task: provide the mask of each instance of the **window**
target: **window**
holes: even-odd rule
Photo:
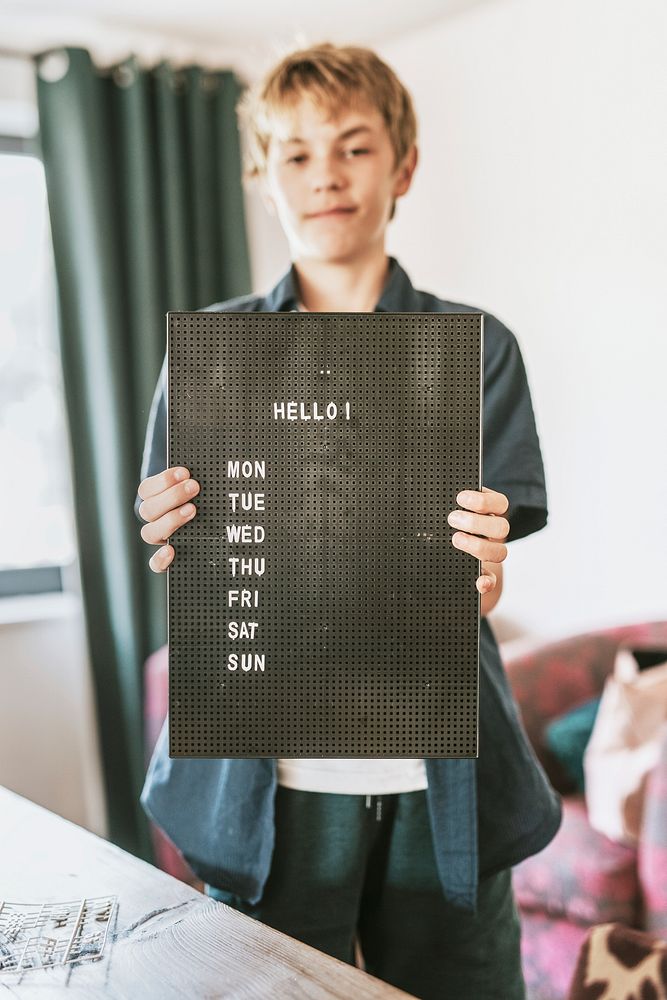
[[[20,139],[0,137],[0,306],[0,458],[4,488],[0,493],[0,596],[61,590],[61,570],[75,561],[76,551],[71,496],[68,443],[58,339],[55,279],[43,164]]]

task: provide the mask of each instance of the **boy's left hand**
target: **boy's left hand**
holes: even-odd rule
[[[503,542],[509,532],[510,526],[508,520],[502,516],[509,509],[509,501],[506,495],[482,486],[482,491],[463,491],[457,495],[456,500],[464,510],[457,509],[448,513],[448,522],[452,527],[463,530],[456,531],[451,540],[454,546],[470,553],[482,562],[497,563],[504,561],[507,555],[507,547]],[[497,581],[496,575],[482,565],[483,574],[478,577],[476,584],[480,593],[487,594],[495,588]]]

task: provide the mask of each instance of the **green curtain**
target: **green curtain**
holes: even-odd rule
[[[166,576],[153,574],[146,566],[151,550],[141,541],[133,507],[150,404],[166,345],[165,312],[170,309],[195,309],[251,290],[235,107],[241,89],[232,71],[211,72],[195,66],[177,70],[166,63],[147,71],[133,57],[107,70],[96,69],[87,50],[69,48],[43,54],[36,61],[40,140],[46,175],[59,296],[61,349],[71,445],[79,551],[87,631],[94,680],[111,841],[141,857],[152,859],[148,825],[139,801],[145,770],[142,734],[143,664],[146,656],[166,641]]]

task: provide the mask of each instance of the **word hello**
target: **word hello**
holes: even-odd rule
[[[311,402],[282,401],[284,402],[273,402],[273,419],[278,420],[309,420],[320,421],[325,419],[334,421],[338,416],[339,411],[338,406],[335,402],[327,403],[325,409],[321,412],[317,401]],[[341,412],[345,420],[350,420],[350,402],[346,401]]]

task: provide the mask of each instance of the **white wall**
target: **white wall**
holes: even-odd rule
[[[665,458],[667,343],[664,318],[665,276],[667,272],[667,60],[667,8],[661,0],[637,0],[633,4],[606,0],[504,0],[470,9],[379,49],[412,90],[419,118],[421,161],[412,190],[400,205],[389,243],[420,287],[493,311],[516,332],[526,362],[545,462],[550,510],[549,526],[538,534],[511,544],[505,565],[506,586],[496,617],[540,636],[555,636],[602,625],[667,617],[666,464]]]

